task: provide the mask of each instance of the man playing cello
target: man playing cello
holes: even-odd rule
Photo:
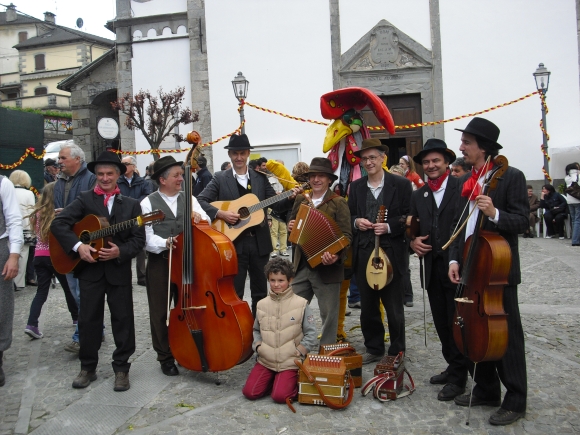
[[[449,277],[453,284],[460,284],[460,268],[465,241],[474,231],[478,212],[484,213],[483,228],[500,234],[510,245],[512,260],[507,283],[503,292],[503,301],[504,309],[507,314],[508,344],[506,353],[500,360],[477,363],[475,378],[476,385],[471,398],[471,406],[485,405],[501,407],[490,417],[489,422],[494,425],[508,425],[525,416],[527,393],[527,380],[523,332],[518,305],[517,286],[521,281],[518,241],[518,234],[523,233],[529,226],[529,205],[527,197],[526,181],[522,172],[510,166],[499,181],[497,187],[490,196],[479,194],[487,171],[492,168],[485,164],[488,156],[495,157],[502,147],[497,141],[500,131],[496,125],[486,119],[474,117],[463,131],[460,149],[467,163],[473,165],[472,175],[461,177],[460,197],[452,229],[456,228],[457,223],[461,224],[469,212],[459,216],[469,201],[469,211],[476,207],[478,209],[469,219],[465,227],[451,245],[449,255]],[[455,397],[454,402],[460,406],[470,406],[470,394]],[[506,387],[507,391],[502,403],[500,381]],[[473,363],[469,370],[473,375]]]

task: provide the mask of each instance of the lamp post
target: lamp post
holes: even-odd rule
[[[543,140],[543,145],[542,147],[544,155],[544,164],[545,172],[549,175],[548,147],[548,143],[546,119],[546,107],[545,100],[548,89],[549,81],[551,73],[545,67],[543,63],[540,63],[533,75],[535,79],[537,90],[542,93],[543,97],[541,106],[542,114]],[[545,175],[545,182],[549,183],[548,177]]]
[[[243,75],[242,72],[238,72],[237,76],[232,81],[232,83],[235,95],[239,102],[240,108],[239,110],[240,114],[241,134],[245,134],[245,123],[243,102],[247,96],[248,87],[249,83]]]

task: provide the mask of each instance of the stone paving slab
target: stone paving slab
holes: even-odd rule
[[[114,376],[110,363],[113,348],[109,319],[106,323],[107,338],[100,351],[99,379],[84,390],[71,389],[71,384],[80,367],[76,356],[62,350],[73,331],[61,288],[52,289],[41,318],[42,340],[31,341],[23,332],[34,289],[29,287],[16,294],[14,342],[3,358],[8,383],[0,389],[0,435],[17,433],[144,434],[311,434],[316,433],[381,434],[386,433],[403,434],[511,434],[580,433],[580,328],[578,317],[580,309],[578,248],[571,248],[569,240],[520,239],[523,281],[518,290],[522,319],[526,340],[529,397],[526,418],[508,427],[493,427],[486,421],[494,409],[489,407],[471,408],[471,425],[465,426],[466,410],[451,403],[435,400],[440,387],[429,384],[428,378],[444,369],[444,362],[428,306],[426,320],[427,348],[424,343],[423,303],[418,276],[418,260],[411,256],[412,280],[415,292],[415,307],[406,308],[407,366],[418,388],[412,396],[383,404],[356,391],[354,401],[346,410],[334,411],[323,407],[295,404],[297,413],[293,415],[286,406],[276,404],[269,398],[251,402],[241,396],[241,389],[253,364],[251,360],[220,375],[189,372],[180,368],[181,376],[169,378],[162,375],[151,348],[145,288],[135,285],[134,290],[137,347],[131,371],[132,389],[124,393],[113,393],[112,388]],[[357,317],[360,311],[355,309],[346,322],[350,340],[359,350],[363,350],[363,341]],[[372,368],[364,367],[363,376],[368,380]],[[131,400],[123,398],[131,392]]]

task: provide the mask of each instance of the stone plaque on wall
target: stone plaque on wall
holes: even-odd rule
[[[373,62],[379,64],[388,62],[393,63],[398,59],[399,53],[398,36],[393,27],[387,26],[377,26],[371,34],[370,47],[371,58]]]

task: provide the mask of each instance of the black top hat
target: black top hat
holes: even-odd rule
[[[51,158],[49,158],[44,161],[44,166],[47,167],[51,166],[58,167],[57,161]]]
[[[492,149],[498,150],[503,148],[497,141],[500,133],[500,129],[496,125],[490,121],[484,118],[474,117],[468,124],[465,129],[454,129],[459,131],[474,135],[474,136],[479,137],[491,142]]]
[[[455,153],[452,150],[448,149],[446,144],[443,140],[432,138],[426,141],[423,148],[413,159],[416,163],[421,164],[424,156],[429,153],[433,151],[440,152],[445,155],[446,154],[449,158],[449,163],[453,163],[455,161],[456,157]]]
[[[360,156],[361,152],[365,150],[374,148],[382,151],[385,152],[389,149],[388,148],[387,146],[381,143],[379,139],[365,139],[362,143],[361,149],[354,152],[352,153],[355,155],[360,158]]]
[[[228,145],[224,147],[224,149],[233,150],[246,150],[253,149],[246,134],[237,135],[233,134],[230,138]]]
[[[101,153],[97,159],[87,164],[87,167],[90,172],[95,173],[95,166],[98,164],[104,164],[113,165],[117,166],[120,170],[121,175],[126,172],[126,167],[120,160],[117,154],[113,152],[109,151],[105,151]]]
[[[312,161],[306,174],[319,173],[323,173],[328,174],[331,181],[335,181],[338,177],[332,169],[332,165],[331,161],[327,158],[323,157],[314,157]]]
[[[166,156],[161,158],[154,162],[151,177],[153,180],[157,180],[161,175],[164,171],[171,167],[176,166],[182,166],[183,162],[181,161],[177,162],[173,156]]]

